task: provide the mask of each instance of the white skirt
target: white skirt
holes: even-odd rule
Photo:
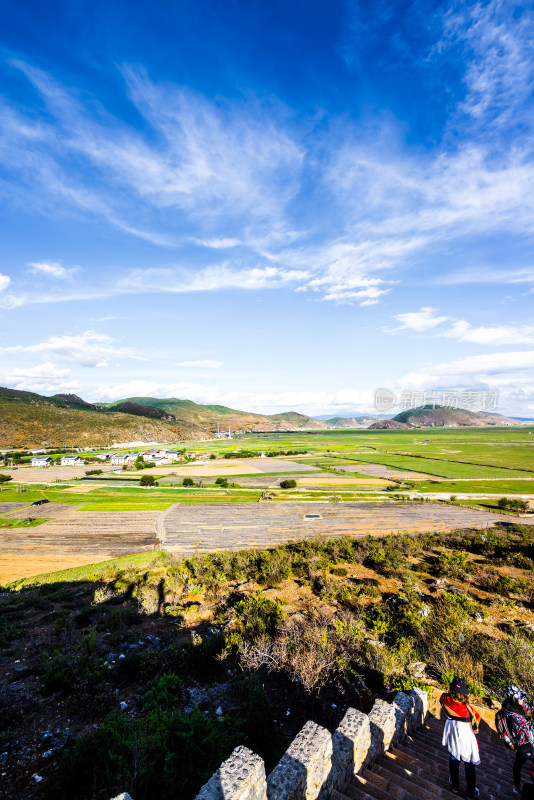
[[[475,735],[469,722],[460,722],[448,719],[445,724],[442,742],[443,745],[447,747],[450,754],[458,760],[479,765],[480,761],[478,743]]]

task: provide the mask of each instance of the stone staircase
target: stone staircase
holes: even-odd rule
[[[432,800],[436,798],[450,800],[454,797],[449,787],[448,751],[441,743],[444,722],[430,716],[423,725],[390,748],[368,769],[364,769],[361,775],[356,775],[338,791],[332,793],[331,800],[419,800]],[[480,800],[518,800],[518,795],[513,793],[512,768],[515,754],[507,750],[489,726],[483,724],[479,736],[481,764],[477,766],[477,784],[480,791]],[[460,770],[460,794],[465,797],[465,776],[462,764]],[[525,766],[523,780],[529,780],[528,772]]]

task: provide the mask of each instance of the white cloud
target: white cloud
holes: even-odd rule
[[[179,293],[222,290],[227,289],[243,289],[254,290],[279,287],[307,278],[309,273],[302,270],[286,270],[276,267],[248,268],[234,269],[228,263],[207,267],[192,275],[181,273],[168,269],[157,269],[135,270],[118,282],[117,289],[123,292],[166,292]]]
[[[464,46],[467,55],[464,79],[467,91],[464,102],[460,104],[459,112],[472,118],[479,132],[483,134],[482,120],[490,121],[493,128],[507,129],[518,124],[517,111],[521,111],[521,123],[525,125],[525,103],[529,98],[533,74],[533,67],[531,45],[534,35],[534,23],[524,4],[494,0],[487,3],[461,4],[444,17],[444,36],[439,46],[440,51],[449,46],[457,50],[459,44]]]
[[[200,239],[194,239],[193,241],[200,246],[212,249],[226,249],[240,246],[244,243],[236,238],[226,237],[228,238],[220,237],[222,238]]]
[[[131,103],[145,124],[135,128],[60,86],[51,76],[27,64],[15,61],[47,106],[47,116],[36,120],[34,108],[0,106],[3,135],[0,145],[0,159],[15,179],[1,187],[17,201],[49,214],[68,213],[103,220],[115,228],[159,246],[200,250],[181,274],[155,269],[139,270],[115,282],[99,283],[68,295],[20,293],[2,302],[3,307],[147,291],[163,291],[157,275],[171,276],[171,291],[216,291],[226,288],[292,288],[314,292],[329,301],[373,305],[389,292],[405,270],[431,265],[436,252],[465,251],[465,241],[503,233],[517,240],[534,234],[534,167],[529,136],[503,135],[517,124],[531,125],[529,114],[518,113],[518,103],[526,106],[532,87],[530,48],[532,22],[516,3],[490,2],[456,6],[430,21],[434,31],[440,19],[444,34],[432,53],[421,54],[432,60],[450,49],[458,54],[458,69],[463,67],[466,96],[452,119],[450,132],[431,147],[407,151],[404,130],[390,121],[376,121],[370,126],[332,117],[321,127],[295,118],[288,109],[271,101],[210,99],[167,83],[155,83],[143,71],[123,66],[122,73]],[[460,269],[452,258],[439,278],[427,268],[426,282],[487,281],[534,281],[532,268],[495,267],[483,277],[482,268]],[[192,273],[207,248],[227,260]],[[31,262],[47,266],[49,276],[59,278],[58,262]]]
[[[30,267],[32,272],[35,274],[41,274],[48,277],[62,280],[72,278],[74,274],[80,270],[78,266],[70,268],[63,267],[60,262],[52,261],[43,261],[41,262],[28,262],[26,266]]]
[[[394,319],[401,323],[399,327],[388,331],[392,333],[406,329],[418,332],[425,332],[432,329],[450,319],[446,316],[435,316],[438,309],[430,307],[423,307],[417,312],[411,312],[395,315]]]
[[[204,360],[190,361],[186,361],[178,362],[177,366],[181,367],[202,368],[207,368],[214,369],[219,368],[223,366],[224,362],[213,360],[206,359]]]
[[[534,344],[534,324],[509,324],[473,327],[467,320],[457,320],[445,315],[437,316],[438,309],[430,307],[423,307],[417,312],[411,312],[395,315],[394,319],[401,323],[399,327],[383,328],[384,332],[392,334],[407,330],[419,333],[426,333],[431,330],[437,336],[463,342],[485,345],[528,344]],[[447,329],[434,330],[447,322],[451,324]]]
[[[0,376],[3,385],[9,386],[18,390],[45,393],[65,391],[74,392],[79,390],[79,383],[70,378],[70,369],[58,369],[51,361],[26,368],[15,368]]]
[[[508,385],[510,381],[514,384],[518,382],[522,383],[526,380],[533,381],[527,374],[534,366],[534,350],[530,351],[498,353],[470,356],[453,361],[424,366],[405,375],[397,381],[403,386],[413,386],[417,388],[427,386],[455,386],[464,384],[473,385],[486,385],[498,388],[500,383]]]
[[[8,276],[0,273],[0,292],[4,291],[10,284],[12,279]]]
[[[45,357],[54,357],[59,358],[67,362],[76,364],[86,367],[100,367],[107,366],[109,358],[115,358],[120,355],[132,358],[139,358],[132,349],[118,346],[108,335],[89,330],[81,334],[58,336],[52,336],[40,343],[28,345],[0,346],[0,353],[29,353],[38,354]]]
[[[457,320],[450,329],[441,333],[444,338],[450,338],[462,342],[466,342],[487,345],[526,344],[534,344],[534,325],[518,325],[482,326],[473,328],[467,321]]]

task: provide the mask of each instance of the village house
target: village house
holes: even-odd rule
[[[47,457],[43,458],[32,458],[31,462],[31,466],[40,467],[47,467],[51,465],[53,463],[51,458],[50,457]]]
[[[80,456],[63,456],[61,459],[61,466],[74,466],[81,465],[85,463]]]
[[[130,454],[113,453],[110,458],[110,464],[115,465],[121,466],[125,465],[129,462]]]

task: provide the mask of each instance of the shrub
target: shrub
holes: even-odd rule
[[[297,486],[297,482],[293,479],[286,479],[282,481],[281,480],[280,484],[280,488],[287,489],[294,488]]]
[[[515,512],[523,513],[528,511],[528,503],[522,499],[516,498],[511,498],[501,497],[497,503],[497,507],[504,510],[509,510]]]
[[[0,484],[11,481],[13,476],[1,473],[0,473]]]
[[[220,477],[215,480],[215,484],[220,486],[223,488],[227,488],[229,484],[228,485],[228,480],[225,478]]]
[[[158,484],[154,476],[152,475],[144,475],[140,478],[139,485],[142,486],[157,486]]]
[[[435,564],[435,573],[439,575],[445,575],[449,577],[459,578],[463,578],[468,568],[469,555],[466,551],[456,550],[451,552],[443,552],[438,555]]]
[[[183,689],[183,681],[175,673],[162,676],[153,683],[142,699],[143,707],[148,710],[157,709],[164,711],[170,710],[176,707],[182,697]]]
[[[356,651],[363,633],[362,627],[355,621],[344,622],[339,619],[335,625],[327,618],[317,613],[304,620],[293,620],[285,622],[279,627],[276,636],[261,635],[252,641],[246,640],[240,641],[238,649],[241,662],[246,669],[257,671],[264,668],[267,672],[284,673],[307,693],[318,692],[329,680],[349,673],[352,654]]]
[[[87,470],[85,473],[86,476],[98,475],[103,474],[103,470],[101,469],[94,469],[90,470]]]
[[[185,478],[184,478],[182,482],[182,486],[187,487],[191,487],[195,485],[193,478],[187,477]]]
[[[64,654],[56,650],[51,658],[46,660],[46,654],[43,660],[43,672],[41,676],[41,680],[44,687],[48,692],[59,691],[70,692],[73,688],[97,684],[106,675],[106,669],[103,665],[103,661],[95,655],[96,632],[94,630],[86,636],[75,650],[68,651]]]
[[[236,614],[242,626],[244,634],[252,638],[256,637],[263,634],[273,635],[278,624],[284,619],[285,615],[280,602],[264,598],[258,595],[248,597],[236,604],[234,608]]]

